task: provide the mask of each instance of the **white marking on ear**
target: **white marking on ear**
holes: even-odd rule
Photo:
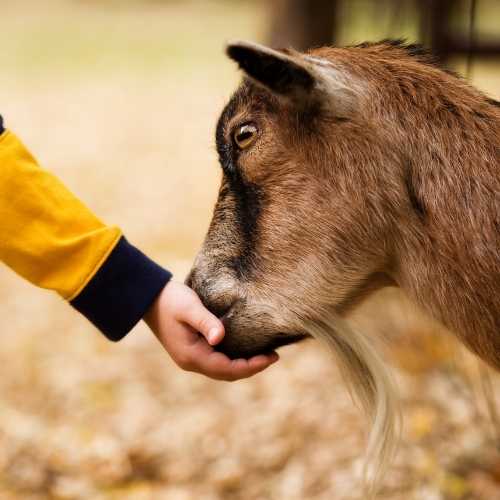
[[[329,116],[337,118],[348,118],[354,115],[358,106],[357,87],[350,83],[345,83],[349,76],[334,67],[332,63],[321,59],[308,57],[313,65],[315,76],[315,88],[314,90],[317,94],[317,99],[321,101],[321,110]]]

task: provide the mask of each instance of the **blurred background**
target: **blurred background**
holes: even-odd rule
[[[0,0],[0,111],[7,127],[19,135],[44,168],[54,172],[96,213],[109,224],[119,224],[130,241],[183,280],[195,256],[210,221],[220,179],[213,137],[217,117],[240,79],[236,66],[223,55],[223,40],[233,37],[300,48],[327,43],[353,43],[393,36],[425,41],[453,67],[494,98],[500,98],[500,0],[453,1],[361,0],[346,1],[173,0]],[[0,500],[96,499],[199,500],[350,500],[358,497],[366,429],[333,362],[313,341],[281,349],[281,362],[253,378],[228,385],[179,370],[142,323],[117,345],[109,342],[55,294],[35,288],[0,265]],[[449,334],[407,305],[395,289],[375,296],[351,321],[386,339],[388,362],[392,364],[404,401],[403,442],[379,498],[395,500],[500,499],[500,462],[495,409],[483,395],[499,396],[500,381],[454,343]]]

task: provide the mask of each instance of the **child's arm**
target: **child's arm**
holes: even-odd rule
[[[98,218],[51,173],[41,168],[19,139],[10,131],[4,130],[0,119],[0,260],[20,275],[37,286],[55,291],[86,317],[111,340],[119,340],[128,333],[143,316],[170,278],[171,274],[156,264],[126,240],[118,226],[108,226]]]

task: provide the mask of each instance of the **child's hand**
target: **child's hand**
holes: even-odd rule
[[[170,281],[165,287],[143,318],[178,366],[185,370],[199,373],[215,379],[231,381],[249,377],[263,370],[279,359],[278,354],[274,352],[264,355],[258,355],[248,360],[244,359],[231,360],[225,355],[214,350],[212,346],[217,344],[224,338],[224,327],[220,320],[206,309],[197,295],[193,290],[179,282]],[[203,336],[198,335],[199,331]]]

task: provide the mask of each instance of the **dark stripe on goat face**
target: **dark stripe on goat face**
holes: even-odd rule
[[[228,104],[227,104],[222,113],[217,124],[215,137],[217,150],[221,166],[224,172],[228,174],[234,172],[237,166],[237,154],[233,146],[226,137],[226,131],[227,123],[238,107],[237,98],[237,94],[235,94]]]
[[[230,186],[235,196],[235,205],[238,222],[238,228],[241,233],[243,242],[240,255],[234,264],[236,275],[241,279],[250,279],[257,266],[257,260],[256,248],[258,237],[259,227],[259,223],[263,201],[263,196],[261,191],[256,185],[250,184],[246,184],[239,178],[229,179]]]
[[[254,252],[257,239],[259,222],[263,200],[262,190],[255,184],[244,180],[238,166],[238,152],[226,134],[227,124],[238,106],[238,95],[235,95],[225,108],[218,122],[216,132],[216,145],[224,177],[223,183],[228,187],[222,190],[219,196],[219,201],[227,200],[230,196],[233,200],[232,208],[235,212],[237,223],[235,230],[239,233],[240,248],[238,257],[234,258],[233,265],[237,278],[243,281],[249,281],[258,261]],[[223,239],[225,235],[220,235]]]

